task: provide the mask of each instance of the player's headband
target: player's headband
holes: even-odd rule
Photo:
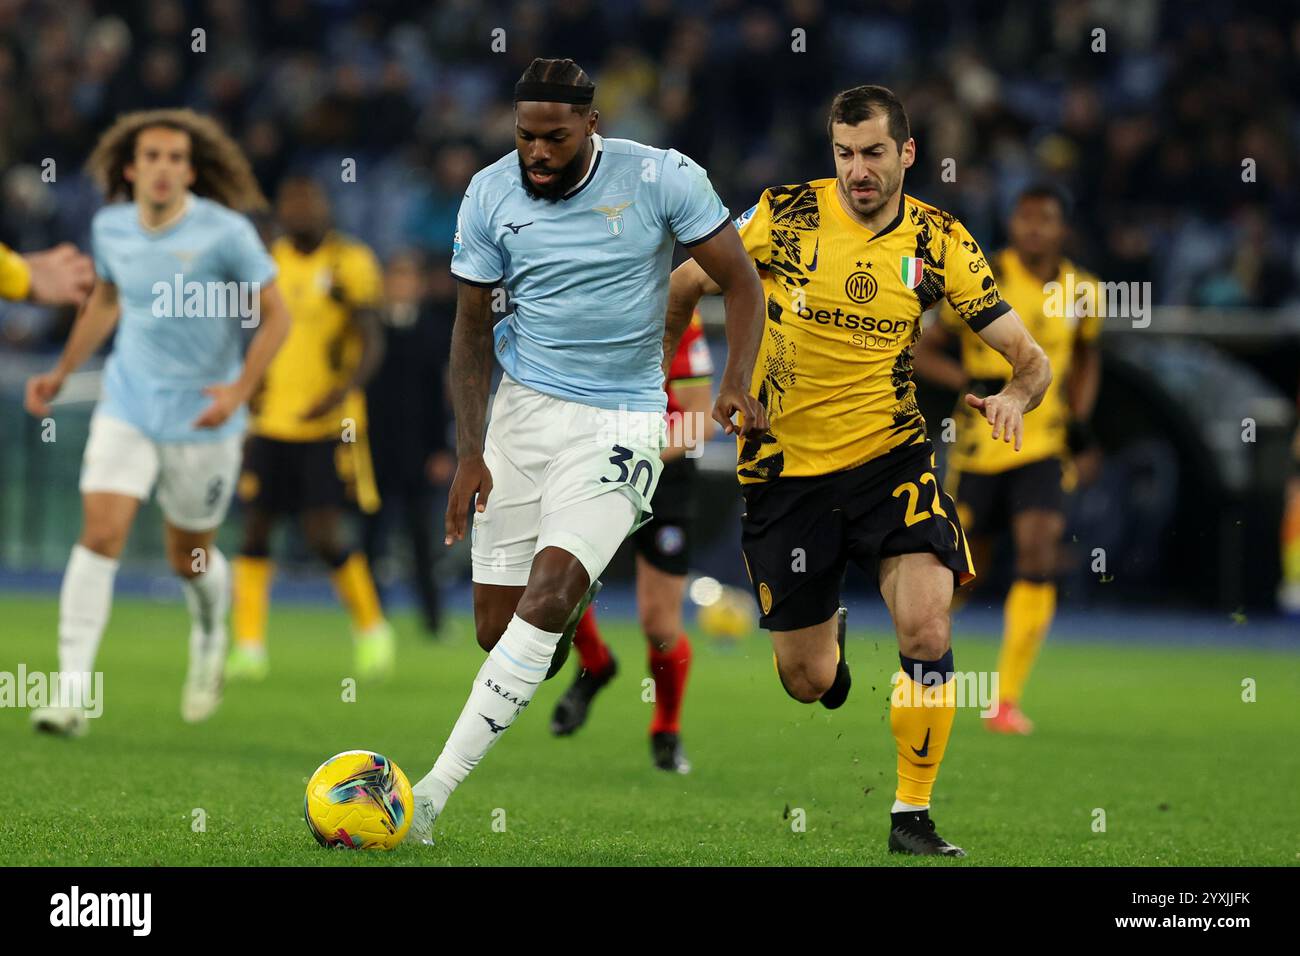
[[[578,105],[587,105],[593,102],[595,86],[581,87],[557,83],[533,81],[520,81],[515,86],[514,99],[516,103],[523,101],[554,102]]]

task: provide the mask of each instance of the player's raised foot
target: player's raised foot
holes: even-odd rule
[[[585,723],[593,700],[597,693],[609,683],[617,673],[617,662],[611,652],[608,663],[603,671],[596,673],[584,668],[557,702],[551,718],[550,729],[554,736],[570,736]]]
[[[686,774],[690,772],[691,765],[683,750],[679,734],[671,732],[657,732],[651,736],[652,759],[655,767],[665,771]]]
[[[595,579],[571,613],[562,632],[545,679],[549,680],[562,669],[569,655],[579,622],[602,587],[602,583]]]
[[[983,718],[986,728],[991,732],[1014,735],[1030,735],[1034,728],[1033,722],[1028,718],[1024,714],[1014,702],[1000,701],[996,712],[991,716]]]
[[[950,843],[937,834],[935,824],[930,818],[928,810],[891,812],[891,827],[888,843],[889,852],[916,855],[936,855],[952,857],[966,857],[964,849]]]
[[[227,681],[259,682],[265,680],[269,672],[269,664],[265,646],[236,644],[232,649],[225,665],[225,677]]]
[[[88,720],[83,709],[79,707],[48,706],[35,708],[31,713],[31,723],[35,731],[58,736],[75,737],[84,736],[88,729]]]
[[[355,666],[358,677],[364,680],[382,680],[392,676],[395,660],[395,639],[392,627],[385,619],[378,624],[372,627],[368,631],[356,633],[354,642]]]
[[[852,681],[845,653],[847,609],[841,605],[837,612],[837,630],[838,662],[834,682],[820,698],[821,704],[828,709],[836,709],[843,705],[848,696]]]

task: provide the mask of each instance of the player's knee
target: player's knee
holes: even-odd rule
[[[345,563],[350,555],[348,550],[342,546],[332,534],[324,534],[312,535],[308,534],[306,538],[306,542],[311,552],[332,569],[337,569]]]
[[[1053,549],[1041,546],[1035,547],[1023,550],[1017,554],[1015,567],[1017,577],[1036,582],[1045,582],[1051,579],[1055,573],[1055,563]]]
[[[85,526],[79,540],[79,545],[98,555],[116,560],[124,548],[126,537],[126,532],[110,525],[92,525]]]
[[[833,685],[836,671],[836,660],[829,658],[825,660],[803,660],[779,664],[778,669],[782,683],[790,696],[802,703],[814,703]]]
[[[509,620],[502,621],[479,618],[476,622],[476,638],[480,647],[486,652],[490,652],[496,645],[503,635]]]
[[[205,557],[200,548],[186,549],[182,547],[168,547],[167,552],[168,563],[175,574],[184,579],[192,579],[202,573],[206,565]]]
[[[521,599],[516,612],[524,620],[545,631],[554,632],[562,631],[579,598],[572,598],[561,588],[537,588],[533,594],[534,589],[530,587]]]
[[[680,613],[674,613],[674,608],[661,604],[649,603],[639,607],[639,624],[648,641],[660,650],[665,650],[673,645],[681,632]]]
[[[240,549],[240,554],[246,557],[255,558],[269,558],[269,529],[249,521],[245,527]]]
[[[906,656],[920,660],[929,661],[937,660],[949,650],[950,630],[947,610],[921,616],[900,624],[898,636],[900,651]]]

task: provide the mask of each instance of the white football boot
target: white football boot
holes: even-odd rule
[[[197,723],[208,719],[217,710],[221,700],[227,642],[227,632],[223,623],[209,641],[199,641],[192,637],[189,670],[182,693],[181,712],[183,720],[190,723]]]
[[[406,838],[408,841],[430,846],[434,846],[433,827],[440,813],[435,807],[434,799],[428,795],[413,791],[413,811],[412,822]]]
[[[88,729],[88,720],[82,707],[45,706],[32,709],[31,722],[35,731],[59,736],[74,737],[84,736]]]

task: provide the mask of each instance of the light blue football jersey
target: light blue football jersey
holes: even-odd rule
[[[460,209],[451,268],[457,279],[478,284],[504,283],[514,310],[494,327],[495,352],[504,371],[516,380],[543,393],[602,408],[663,412],[662,343],[674,239],[688,246],[705,241],[730,224],[729,215],[702,168],[676,150],[657,149],[627,140],[603,138],[593,134],[594,157],[586,177],[557,203],[531,197],[522,183],[517,153],[513,151],[474,175]]]
[[[203,388],[236,380],[242,370],[243,324],[248,324],[261,287],[274,279],[277,270],[250,219],[211,200],[191,195],[188,208],[177,222],[156,231],[142,226],[135,203],[118,203],[100,209],[92,220],[92,250],[97,276],[117,286],[121,313],[111,354],[106,364],[99,412],[129,423],[159,442],[219,440],[244,430],[248,413],[242,407],[217,429],[194,429],[192,423],[212,401]]]

